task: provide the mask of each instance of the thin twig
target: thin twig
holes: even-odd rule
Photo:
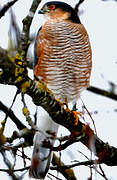
[[[8,108],[0,101],[0,110],[1,110],[10,117],[11,120],[15,123],[19,130],[26,128],[26,126],[17,118],[12,110]]]
[[[14,3],[15,3],[19,0],[14,0],[10,2],[9,2],[6,4],[4,6],[0,11],[0,18],[3,17],[10,7],[14,5]]]
[[[79,10],[79,6],[86,0],[79,0],[79,1],[75,6],[75,10],[78,14]]]
[[[30,28],[33,18],[37,8],[38,8],[39,4],[40,4],[41,0],[33,0],[33,2],[30,9],[29,8],[29,13],[23,20],[23,30],[21,34],[19,48],[18,50],[20,54],[21,54],[23,59],[25,60],[27,53],[28,48],[30,44],[30,40],[29,36]]]
[[[17,176],[14,172],[13,170],[12,172],[13,166],[10,161],[7,157],[5,152],[2,151],[1,153],[3,157],[4,162],[8,168],[9,169],[3,172],[6,172],[11,176],[13,180],[17,180],[21,179],[21,178]]]
[[[61,161],[60,160],[55,154],[53,155],[52,164],[57,167],[56,170],[62,174],[66,179],[71,180],[77,180],[76,176],[75,176],[74,172],[71,168],[65,171],[66,170],[58,167],[63,166],[64,166],[64,163]],[[50,169],[52,168],[54,167],[50,167]]]
[[[21,172],[29,169],[31,167],[29,166],[19,169],[15,169],[11,170],[13,172],[19,172],[20,171]],[[1,172],[7,172],[8,174],[9,170],[10,169],[0,169]]]
[[[52,147],[52,150],[55,151],[61,151],[65,149],[69,146],[76,142],[82,141],[80,140],[85,137],[83,136],[85,135],[77,136],[71,134],[69,137],[69,141],[68,139],[65,143],[58,145],[60,146],[54,147]]]
[[[102,173],[102,177],[103,176],[105,180],[108,180],[105,174],[103,169],[102,168],[100,164],[99,167]]]
[[[83,98],[80,98],[83,104],[84,109],[86,110],[88,114],[92,121],[96,135],[97,135],[97,132],[94,120],[91,115],[89,111],[85,105],[82,99]]]
[[[50,173],[47,174],[53,177],[57,179],[55,180],[63,180]],[[51,179],[49,176],[48,177]]]
[[[65,169],[74,168],[74,167],[83,165],[86,166],[90,166],[96,164],[100,163],[99,162],[98,160],[90,160],[88,161],[87,161],[75,163],[71,165],[65,165],[61,166],[51,167],[49,168],[52,170],[64,169],[65,171]]]
[[[98,87],[91,86],[88,88],[86,89],[88,90],[99,95],[100,95],[110,98],[114,100],[117,100],[117,94],[113,94],[112,92],[109,92],[105,90],[97,88]]]

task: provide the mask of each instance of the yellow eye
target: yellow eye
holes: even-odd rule
[[[50,10],[54,10],[55,9],[55,5],[51,5],[48,7]]]

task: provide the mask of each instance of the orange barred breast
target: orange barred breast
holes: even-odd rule
[[[76,101],[76,100],[80,95],[81,92],[89,86],[89,82],[91,73],[92,63],[92,55],[91,48],[88,35],[83,25],[82,24],[78,24],[68,21],[55,22],[51,21],[47,21],[43,26],[38,35],[36,39],[36,56],[38,56],[38,61],[36,66],[35,67],[34,72],[37,77],[42,79],[53,92],[56,98],[58,98],[63,101],[68,100],[68,102],[72,101]]]

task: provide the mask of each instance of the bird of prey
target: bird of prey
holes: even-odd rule
[[[35,57],[34,64],[34,73],[35,77],[41,79],[54,94],[56,99],[57,98],[62,102],[66,102],[66,101],[75,103],[80,96],[81,92],[89,86],[90,77],[91,73],[92,65],[92,55],[90,43],[88,35],[86,30],[79,18],[76,11],[69,5],[63,2],[56,1],[52,1],[45,4],[39,12],[40,14],[44,14],[46,18],[46,21],[39,30],[36,37],[34,53]],[[43,147],[43,142],[47,139],[45,135],[37,132],[34,138],[34,147],[30,171],[30,176],[37,179],[44,179],[49,168],[50,163],[52,158],[52,154],[49,148]],[[58,126],[49,117],[37,123],[37,126],[40,127],[44,131],[50,130],[52,132],[57,132]],[[51,143],[54,144],[54,141],[51,140]]]

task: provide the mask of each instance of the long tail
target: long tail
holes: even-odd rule
[[[37,126],[44,133],[38,132],[37,131],[34,137],[34,147],[32,156],[31,165],[29,172],[29,176],[36,179],[44,179],[49,169],[50,163],[52,159],[53,154],[50,148],[43,147],[43,143],[49,140],[52,145],[54,145],[54,141],[56,140],[49,139],[48,136],[45,136],[46,131],[51,131],[49,132],[57,133],[58,129],[58,125],[53,122],[47,113],[48,112],[43,111],[44,113],[43,115],[41,112],[41,118],[37,122]]]

